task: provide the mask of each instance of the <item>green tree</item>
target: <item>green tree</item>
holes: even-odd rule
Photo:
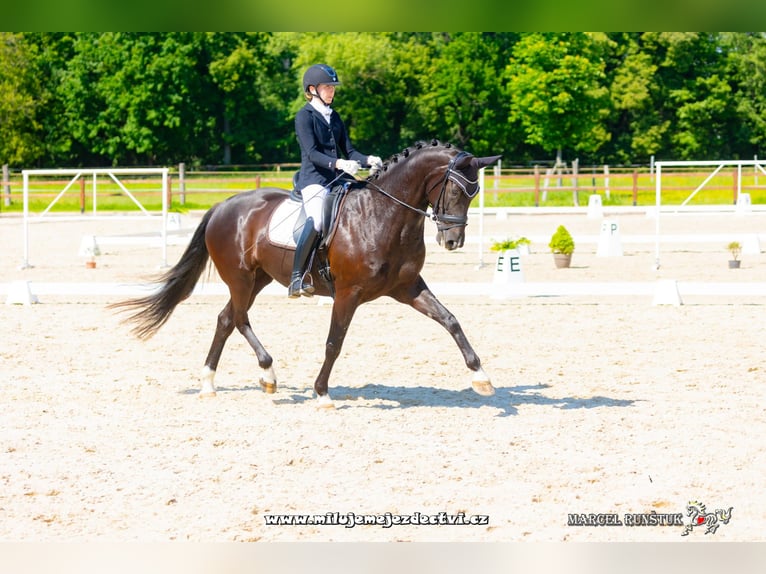
[[[412,143],[411,138],[423,138],[422,122],[415,118],[415,97],[420,91],[420,71],[424,69],[427,52],[423,46],[411,38],[401,42],[389,33],[347,33],[327,34],[308,33],[292,35],[292,40],[297,47],[297,55],[293,64],[295,83],[293,114],[304,104],[301,81],[303,73],[310,65],[322,62],[334,66],[342,82],[333,105],[343,117],[355,146],[361,150],[383,156],[391,154]],[[298,153],[297,142],[294,146],[296,157]]]
[[[605,64],[601,45],[590,35],[583,33],[524,33],[513,49],[513,56],[507,68],[507,92],[510,105],[510,120],[521,125],[527,143],[538,145],[546,151],[557,150],[557,164],[561,163],[562,152],[564,148],[586,152],[595,152],[611,137],[605,128],[605,120],[609,113],[609,96],[605,84]]]
[[[192,164],[296,162],[299,156],[292,119],[303,102],[300,77],[307,66],[323,60],[337,68],[343,81],[334,106],[341,112],[358,148],[385,157],[420,139],[439,138],[479,154],[502,153],[509,164],[541,158],[542,153],[577,153],[582,162],[648,162],[650,155],[668,159],[752,157],[766,142],[766,40],[763,33],[636,32],[607,34],[563,33],[181,33],[41,33],[1,34],[0,51],[0,150],[3,162],[38,166]]]
[[[728,47],[729,75],[733,88],[733,94],[738,116],[743,127],[741,136],[745,143],[756,146],[764,153],[766,146],[766,33],[732,33],[723,35],[723,43]]]
[[[668,124],[661,152],[666,157],[674,159],[726,159],[736,155],[738,126],[731,90],[726,74],[727,56],[718,34],[690,32],[647,32],[640,35],[641,52],[649,55],[656,68],[653,84],[656,90],[654,112],[660,119],[661,125]]]
[[[501,51],[501,43],[496,34],[467,32],[454,34],[436,34],[431,44],[434,55],[422,72],[422,89],[417,103],[426,128],[434,136],[470,150],[478,155],[487,155],[504,152],[509,129],[508,108],[503,103],[504,97],[502,79],[507,54]]]
[[[632,163],[638,161],[648,161],[651,156],[659,152],[665,142],[671,122],[663,116],[658,108],[659,89],[655,77],[659,66],[652,60],[652,55],[641,50],[639,39],[640,34],[632,33],[610,35],[610,54],[607,74],[609,79],[613,113],[609,127],[612,137],[607,154],[621,163]]]
[[[82,160],[98,164],[143,164],[171,163],[195,155],[196,149],[216,148],[210,134],[213,123],[208,113],[210,93],[209,84],[198,69],[199,44],[192,33],[147,34],[143,33],[79,33],[74,42],[74,54],[63,73],[58,89],[77,155]]]
[[[0,32],[0,163],[25,166],[36,160],[42,153],[39,122],[37,118],[41,88],[38,77],[34,69],[34,49],[25,43],[22,34]]]
[[[212,33],[207,35],[207,44],[210,55],[209,73],[213,84],[218,90],[220,97],[215,103],[219,116],[216,130],[221,136],[223,151],[221,160],[224,164],[280,161],[289,147],[288,142],[293,136],[290,114],[290,104],[294,95],[293,77],[290,68],[292,54],[289,47],[272,40],[272,35],[268,33]]]
[[[670,98],[677,106],[677,123],[671,139],[681,158],[686,160],[705,159],[730,159],[737,155],[733,145],[736,139],[730,130],[735,127],[735,111],[731,96],[731,88],[725,80],[715,74],[707,78],[697,77],[689,87],[671,91]]]

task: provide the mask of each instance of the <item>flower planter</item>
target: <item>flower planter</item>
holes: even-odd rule
[[[554,261],[557,268],[566,268],[570,267],[572,255],[573,254],[553,253]]]
[[[736,269],[740,268],[740,264],[742,262],[739,260],[729,260],[728,263],[728,267],[731,269]]]

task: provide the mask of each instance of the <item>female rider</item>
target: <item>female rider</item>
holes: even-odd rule
[[[354,176],[362,165],[374,169],[382,167],[382,160],[376,156],[363,154],[355,150],[349,138],[344,124],[339,114],[330,107],[333,102],[336,87],[340,84],[334,68],[324,64],[316,64],[307,69],[303,77],[303,89],[307,102],[297,113],[295,119],[295,129],[301,152],[301,164],[297,186],[301,191],[306,217],[306,221],[297,242],[292,273],[287,297],[312,296],[314,289],[313,285],[303,281],[309,256],[315,247],[321,227],[324,198],[333,182],[342,178],[344,173]]]

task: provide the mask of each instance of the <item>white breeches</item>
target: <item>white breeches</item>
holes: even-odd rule
[[[327,189],[321,185],[317,184],[311,184],[302,189],[302,193],[303,203],[307,218],[312,217],[315,231],[320,231],[321,227],[323,211],[324,199],[327,193]]]

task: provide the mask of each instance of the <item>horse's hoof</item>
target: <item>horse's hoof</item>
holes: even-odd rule
[[[207,392],[200,392],[198,396],[200,399],[215,398],[218,394],[214,391],[209,391]]]
[[[333,402],[328,393],[327,395],[322,395],[318,396],[315,404],[316,408],[321,409],[334,409],[335,407]]]
[[[493,396],[495,393],[495,389],[489,380],[475,380],[471,383],[474,391],[478,394],[482,396]]]
[[[277,387],[277,382],[267,381],[263,379],[260,379],[260,384],[265,393],[270,394],[275,394]]]

